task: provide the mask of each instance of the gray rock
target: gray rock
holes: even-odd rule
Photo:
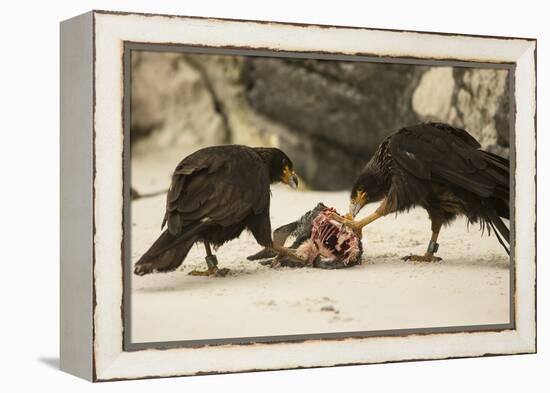
[[[225,142],[253,146],[275,146],[278,142],[272,137],[286,132],[283,124],[278,124],[256,112],[249,104],[245,92],[246,86],[243,79],[243,73],[245,58],[241,56],[191,55],[186,55],[185,59],[200,73],[207,82],[206,86],[215,103],[216,109],[223,122],[227,137]]]
[[[295,138],[289,139],[287,135],[281,135],[279,141],[281,147],[293,161],[296,171],[306,184],[310,188],[321,190],[336,190],[349,189],[355,180],[359,172],[368,160],[368,155],[365,159],[361,155],[349,153],[351,149],[346,149],[323,140],[319,138],[313,138],[306,135],[300,138]]]
[[[250,104],[255,110],[276,122],[284,124],[293,136],[283,135],[280,140],[281,147],[292,157],[301,176],[312,188],[332,190],[349,188],[359,172],[385,136],[406,125],[415,123],[418,119],[411,106],[411,97],[421,75],[428,68],[416,66],[379,64],[358,62],[341,62],[310,60],[297,60],[266,58],[249,58],[245,71],[245,78],[248,87],[247,94]]]
[[[209,145],[223,143],[227,138],[222,119],[216,109],[216,104],[209,92],[203,75],[190,64],[186,60],[184,55],[176,53],[134,52],[132,58],[131,134],[133,143],[147,137],[147,141],[140,146],[134,146],[136,150],[160,149],[177,146]]]
[[[441,121],[465,128],[475,136],[485,148],[506,156],[509,144],[509,124],[508,71],[502,70],[419,66],[373,63],[233,56],[197,55],[179,53],[135,52],[132,58],[132,110],[131,123],[133,150],[139,154],[166,149],[187,152],[206,145],[234,143],[256,146],[279,146],[291,157],[305,185],[315,189],[326,190],[349,189],[357,175],[385,136],[405,126],[427,120]]]
[[[456,86],[454,94],[456,98],[454,104],[457,110],[455,123],[470,131],[484,147],[493,144],[498,144],[508,148],[510,131],[509,116],[509,99],[508,80],[509,76],[507,70],[482,69],[469,69],[456,67],[453,71]]]
[[[422,76],[413,96],[413,108],[422,121],[442,121],[467,130],[479,141],[483,148],[491,146],[499,146],[503,149],[493,147],[492,149],[506,155],[506,149],[509,145],[510,125],[510,110],[508,82],[509,75],[507,70],[440,67],[431,69]]]

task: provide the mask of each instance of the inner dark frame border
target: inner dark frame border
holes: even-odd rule
[[[132,351],[151,349],[190,348],[218,345],[248,345],[256,343],[272,344],[304,342],[310,340],[340,340],[354,338],[383,337],[453,333],[478,332],[496,332],[515,329],[515,300],[516,296],[515,257],[515,204],[516,186],[515,181],[516,159],[515,143],[516,139],[515,124],[516,103],[515,96],[515,63],[500,62],[478,62],[449,59],[437,59],[406,57],[386,57],[364,54],[353,55],[337,53],[319,52],[296,52],[259,48],[237,47],[214,47],[167,43],[151,43],[124,41],[123,46],[123,145],[123,202],[122,249],[123,295],[121,310],[123,322],[123,351]],[[508,89],[510,96],[509,115],[511,179],[510,224],[511,240],[510,244],[509,301],[509,324],[474,325],[362,331],[264,336],[187,340],[132,343],[131,338],[131,279],[132,275],[131,252],[131,149],[130,145],[131,103],[131,51],[168,52],[177,52],[193,54],[270,57],[342,61],[399,64],[439,67],[460,67],[490,69],[508,69]]]

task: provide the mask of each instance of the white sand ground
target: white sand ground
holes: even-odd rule
[[[233,270],[226,278],[188,276],[189,271],[205,267],[203,246],[199,245],[193,248],[182,266],[175,272],[132,278],[132,304],[131,317],[133,342],[171,341],[239,337],[377,330],[509,323],[509,260],[495,237],[482,236],[477,227],[468,229],[465,220],[459,220],[440,234],[440,255],[445,260],[437,263],[414,263],[401,261],[400,257],[412,253],[423,254],[430,234],[430,225],[426,213],[419,208],[407,214],[383,218],[364,229],[364,250],[363,265],[341,270],[299,269],[285,268],[271,269],[245,259],[260,249],[250,234],[246,233],[216,251],[220,266]],[[273,228],[292,221],[321,201],[344,212],[348,204],[348,192],[297,192],[283,186],[274,186],[272,190],[271,218]],[[132,262],[136,261],[158,236],[164,207],[164,194],[156,197],[136,200],[132,204]],[[153,191],[168,183],[162,178],[152,181],[141,180],[139,191]],[[362,210],[361,217],[376,208],[372,206]],[[146,162],[134,166],[134,174],[138,168]]]

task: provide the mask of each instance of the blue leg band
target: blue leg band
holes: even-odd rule
[[[434,254],[438,251],[439,247],[439,244],[436,242],[432,240],[429,243],[429,245],[427,251],[430,253]]]

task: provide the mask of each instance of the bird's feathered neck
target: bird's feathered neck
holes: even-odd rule
[[[268,166],[271,165],[271,164],[278,149],[272,148],[256,147],[252,148],[255,150],[262,159]]]
[[[392,160],[391,153],[389,148],[390,136],[381,143],[365,167],[365,170],[370,169],[378,172],[381,171],[387,173],[391,170],[391,166]]]
[[[272,183],[276,182],[281,181],[285,167],[288,167],[288,169],[292,169],[292,163],[289,159],[284,152],[277,148],[265,147],[255,147],[254,150],[261,158],[266,164],[269,171],[270,180]]]
[[[369,202],[373,202],[382,199],[387,193],[391,184],[391,172],[392,162],[391,153],[389,147],[389,138],[386,138],[379,146],[357,179],[353,189],[352,194],[358,190],[363,190],[367,195]]]

